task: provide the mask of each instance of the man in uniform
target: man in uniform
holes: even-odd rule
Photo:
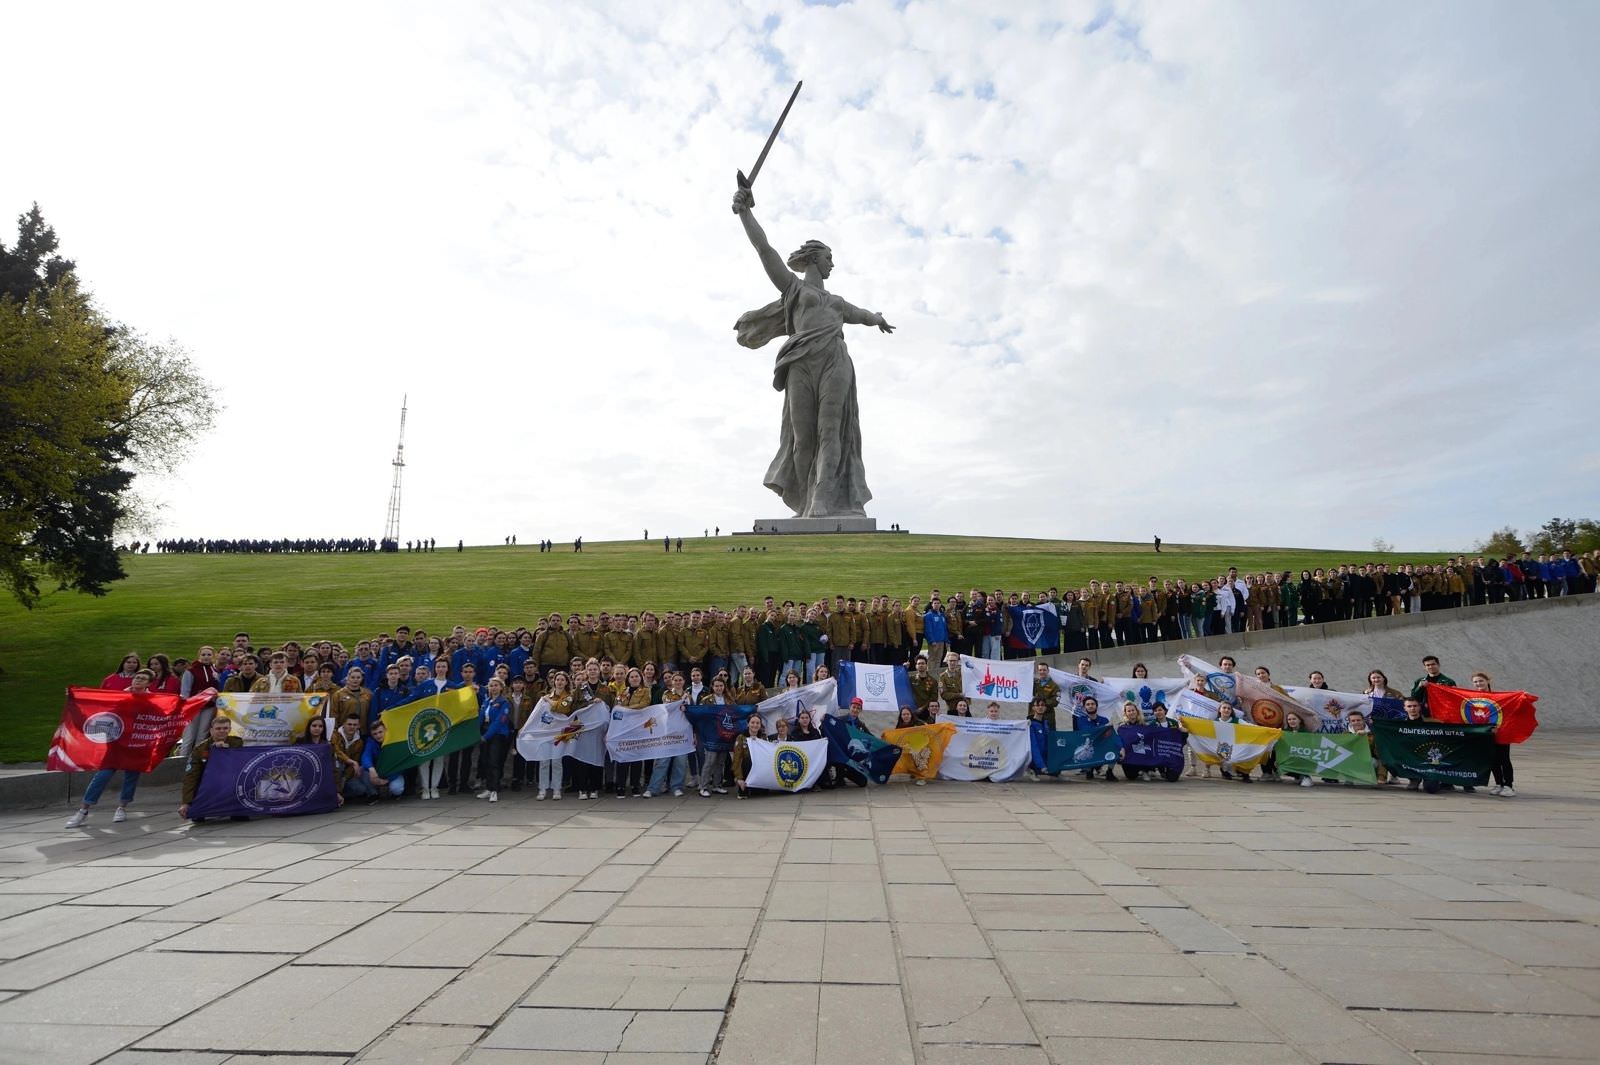
[[[938,678],[938,692],[945,705],[947,713],[953,712],[957,701],[962,698],[963,685],[960,667],[960,655],[952,651],[947,653],[945,666]]]
[[[542,675],[547,676],[552,671],[565,669],[569,660],[573,654],[573,647],[568,633],[562,628],[562,619],[558,613],[551,613],[547,619],[545,629],[535,637],[533,656]]]
[[[853,661],[854,627],[854,618],[843,597],[837,597],[835,608],[827,617],[825,629],[830,649],[829,662],[832,673],[837,677],[840,663]]]
[[[708,649],[708,674],[713,677],[729,668],[733,647],[732,625],[730,618],[719,609],[714,606],[707,612],[704,630],[706,634]]]
[[[1124,646],[1138,642],[1133,620],[1135,596],[1120,580],[1115,582],[1115,589],[1111,604],[1117,641],[1119,645]]]
[[[1098,580],[1091,580],[1088,588],[1082,591],[1080,598],[1080,606],[1085,626],[1085,639],[1087,649],[1099,649],[1101,645],[1101,618],[1102,598]]]
[[[625,628],[626,619],[621,615],[611,617],[609,626],[602,636],[601,646],[602,652],[614,662],[625,666],[634,664],[632,658],[633,640]]]
[[[928,672],[928,660],[926,654],[918,654],[913,672],[909,680],[913,698],[913,706],[924,707],[939,697],[939,685],[937,679]]]
[[[1062,693],[1060,687],[1050,676],[1048,663],[1042,660],[1035,663],[1032,700],[1042,701],[1046,709],[1044,719],[1051,731],[1056,731],[1056,712]]]
[[[658,621],[654,613],[646,612],[641,615],[639,624],[632,637],[631,662],[641,668],[648,663],[656,663],[658,667],[661,660]]]
[[[682,628],[679,638],[679,668],[692,672],[696,668],[704,669],[705,661],[709,651],[709,640],[703,615],[697,611],[691,613],[687,624]]]
[[[195,798],[206,768],[211,750],[216,747],[243,747],[243,738],[231,735],[231,722],[219,714],[212,721],[206,737],[196,744],[188,759],[182,785],[181,804],[178,811],[181,818],[188,819],[189,808]]]

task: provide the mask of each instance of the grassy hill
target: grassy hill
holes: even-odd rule
[[[125,559],[129,577],[102,599],[58,592],[29,612],[8,601],[0,609],[0,691],[7,727],[0,731],[0,761],[42,760],[68,684],[96,684],[129,651],[191,657],[200,643],[227,644],[235,631],[247,630],[258,644],[329,637],[347,642],[404,624],[436,631],[457,624],[527,625],[549,611],[629,611],[754,603],[767,594],[799,601],[826,595],[927,595],[929,589],[1079,587],[1091,579],[1208,578],[1235,564],[1243,572],[1305,568],[1364,560],[1370,553],[1165,544],[1159,557],[1145,544],[878,534],[855,536],[726,537],[684,541],[684,553],[663,554],[659,542],[586,543],[582,555],[565,546],[548,555],[531,546],[441,550],[435,554],[271,556],[139,556]],[[1444,556],[1405,556],[1420,563]]]

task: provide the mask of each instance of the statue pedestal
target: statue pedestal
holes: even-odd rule
[[[873,533],[878,531],[875,518],[863,516],[838,516],[834,517],[795,517],[772,519],[758,519],[754,522],[752,532],[756,534],[812,534],[835,533]]]

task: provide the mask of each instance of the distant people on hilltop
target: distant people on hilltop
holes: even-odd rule
[[[295,553],[366,553],[380,550],[380,542],[370,538],[281,538],[277,539],[168,539],[155,542],[160,553],[196,554],[272,554]],[[130,546],[136,554],[142,546],[147,554],[150,545],[136,543]]]

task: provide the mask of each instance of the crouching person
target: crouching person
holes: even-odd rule
[[[404,774],[397,774],[392,777],[381,776],[376,769],[376,761],[386,738],[386,727],[380,719],[372,725],[368,739],[363,745],[360,758],[360,780],[365,787],[362,791],[368,805],[374,804],[385,794],[392,798],[398,799],[404,792]]]
[[[197,795],[212,750],[218,747],[240,747],[244,744],[242,738],[231,735],[231,722],[226,718],[218,714],[211,721],[205,738],[195,745],[189,756],[182,785],[181,802],[178,812],[182,818],[188,819],[190,806]],[[196,818],[197,823],[204,818]]]
[[[339,793],[346,799],[371,798],[375,793],[373,787],[368,782],[361,762],[362,754],[367,743],[361,732],[361,714],[352,710],[345,715],[339,727],[334,731],[331,742]]]

